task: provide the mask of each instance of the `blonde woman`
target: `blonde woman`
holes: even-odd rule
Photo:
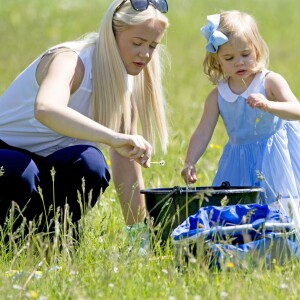
[[[168,20],[165,14],[168,9],[166,0],[130,1],[114,0],[108,9],[103,19],[98,33],[89,34],[81,40],[64,43],[51,48],[40,56],[16,78],[0,98],[0,166],[3,166],[4,174],[0,178],[1,224],[13,200],[19,205],[27,219],[32,219],[44,211],[38,187],[41,187],[46,209],[53,205],[55,209],[68,203],[75,223],[79,220],[82,212],[78,200],[78,191],[82,194],[81,198],[93,205],[110,182],[110,173],[105,159],[97,146],[105,145],[109,147],[113,179],[119,195],[126,224],[131,225],[143,221],[145,216],[145,203],[140,191],[144,186],[141,167],[150,168],[150,161],[155,142],[154,136],[157,132],[163,151],[167,148],[168,138],[164,106],[165,102],[162,85],[160,56],[161,48],[160,44],[168,24]],[[137,134],[137,121],[140,120],[142,135]],[[54,196],[51,188],[54,175]],[[82,188],[82,179],[84,179],[85,193]]]
[[[181,173],[186,182],[193,183],[197,182],[196,169],[196,164],[204,152],[211,138],[219,116],[223,119],[229,139],[224,149],[220,159],[217,172],[212,184],[219,187],[224,181],[229,181],[232,186],[262,186],[265,190],[262,200],[268,203],[274,203],[280,196],[286,204],[288,199],[293,199],[299,202],[300,196],[300,162],[299,158],[300,148],[300,105],[285,79],[280,75],[267,69],[269,58],[269,49],[259,32],[255,19],[247,13],[236,11],[225,11],[220,14],[207,16],[208,24],[202,28],[202,32],[207,41],[204,63],[204,71],[215,86],[207,97],[203,114],[199,123],[191,137],[185,160],[185,164]]]

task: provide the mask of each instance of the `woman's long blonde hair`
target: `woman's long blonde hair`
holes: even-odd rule
[[[221,32],[228,37],[229,41],[231,38],[244,36],[251,43],[254,48],[256,52],[256,65],[252,71],[256,73],[268,66],[269,60],[269,51],[268,47],[266,43],[260,34],[257,24],[253,17],[246,13],[235,10],[227,11],[221,12],[220,17],[220,23],[217,30]],[[219,63],[218,62],[217,53],[213,53],[207,52],[203,64],[204,68],[204,72],[213,83],[216,84],[221,80],[227,79]]]
[[[92,40],[95,39],[95,48],[93,58],[93,69],[92,73],[93,79],[92,107],[94,120],[116,131],[120,131],[120,127],[124,133],[130,133],[132,113],[132,104],[130,96],[133,98],[137,106],[139,117],[143,135],[152,145],[155,149],[155,134],[157,131],[163,152],[166,151],[168,140],[168,135],[165,112],[165,101],[162,84],[162,66],[161,57],[162,45],[158,45],[153,53],[152,58],[139,75],[133,77],[133,90],[131,95],[128,88],[128,75],[120,56],[115,37],[116,32],[125,30],[132,26],[138,25],[150,19],[157,19],[162,25],[165,30],[169,25],[167,17],[150,5],[147,10],[140,12],[135,11],[131,6],[130,1],[124,3],[117,12],[115,11],[122,0],[116,0],[109,7],[102,21],[98,35],[89,35],[86,39],[88,44],[92,43],[88,39]]]

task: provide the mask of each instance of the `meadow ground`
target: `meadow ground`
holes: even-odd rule
[[[172,247],[164,253],[151,254],[145,257],[137,256],[138,245],[134,244],[131,252],[128,251],[128,241],[124,228],[124,224],[114,187],[111,185],[97,206],[90,211],[82,221],[84,238],[77,250],[65,240],[61,251],[54,246],[51,251],[47,245],[35,236],[21,247],[12,244],[9,252],[0,250],[0,299],[169,299],[296,299],[300,292],[299,279],[300,267],[298,262],[282,267],[274,263],[272,270],[246,268],[242,270],[231,267],[225,272],[212,272],[205,266],[201,268],[198,260],[181,273],[177,270]],[[213,0],[209,1],[189,0],[169,0],[169,10],[168,15],[171,25],[165,38],[165,43],[170,54],[170,67],[166,69],[165,85],[168,102],[168,113],[170,132],[170,144],[168,153],[164,155],[159,151],[153,156],[153,161],[165,160],[165,167],[154,165],[144,172],[146,188],[182,186],[183,182],[180,175],[188,140],[200,117],[205,97],[212,87],[202,72],[202,61],[204,57],[205,41],[200,32],[200,27],[206,23],[206,16],[228,9],[239,9],[252,14],[257,20],[261,32],[270,48],[270,69],[282,74],[288,81],[295,94],[300,97],[299,75],[300,67],[298,51],[299,42],[298,37],[300,1],[296,0],[252,0],[248,1],[232,0]],[[79,37],[84,33],[97,30],[102,16],[110,0],[61,0],[57,1],[35,0],[0,0],[0,94],[4,91],[14,77],[38,55],[52,45]],[[211,184],[226,137],[221,120],[217,127],[209,147],[198,165],[198,185],[203,186]],[[12,276],[11,270],[23,270],[19,276]],[[60,269],[48,271],[57,265]],[[51,255],[45,259],[47,250]]]

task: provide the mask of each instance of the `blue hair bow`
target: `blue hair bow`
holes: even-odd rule
[[[228,37],[221,32],[216,29],[218,28],[220,21],[220,14],[217,14],[213,15],[207,16],[208,23],[207,25],[202,27],[201,30],[202,34],[204,35],[208,42],[206,48],[207,51],[211,53],[215,53],[218,51],[218,47],[222,45],[227,42],[229,41]]]

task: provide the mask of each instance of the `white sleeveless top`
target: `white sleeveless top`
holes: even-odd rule
[[[61,135],[53,131],[36,120],[34,116],[34,105],[39,86],[36,80],[36,69],[42,57],[45,53],[40,56],[16,78],[0,98],[0,139],[12,146],[22,148],[43,156],[47,156],[55,151],[68,146],[80,144],[87,144],[94,145],[94,143]],[[74,50],[80,57],[84,65],[84,76],[80,86],[70,98],[68,105],[69,107],[86,116],[91,118],[91,103],[92,81],[92,55],[94,47],[88,47],[81,50],[76,50],[79,42],[71,42],[58,45],[50,49],[47,52],[59,47],[66,47]]]

